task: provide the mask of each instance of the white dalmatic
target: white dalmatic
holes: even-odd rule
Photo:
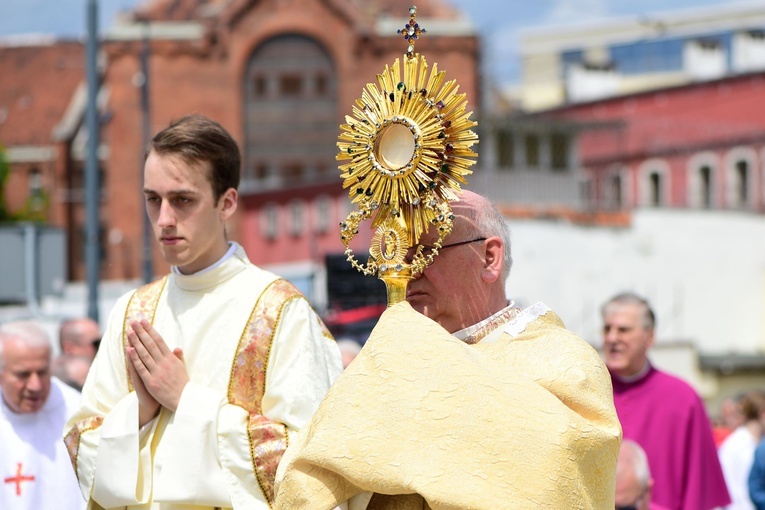
[[[63,441],[63,431],[67,420],[79,407],[80,393],[52,377],[50,395],[42,408],[36,413],[15,414],[0,397],[0,510],[83,510],[86,505],[79,488],[74,470]]]

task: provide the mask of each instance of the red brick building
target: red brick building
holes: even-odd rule
[[[597,210],[626,210],[639,207],[700,208],[741,210],[759,213],[765,212],[765,72],[755,72],[714,80],[558,108],[541,114],[544,118],[581,122],[593,127],[579,134],[578,147],[580,160],[589,178],[590,205]]]
[[[335,159],[339,126],[366,84],[406,52],[406,42],[395,33],[408,19],[409,2],[394,0],[289,0],[285,1],[155,0],[109,31],[101,46],[102,82],[100,94],[102,189],[101,216],[104,250],[102,273],[104,279],[129,279],[141,277],[143,199],[141,191],[142,155],[141,54],[148,40],[150,134],[190,111],[208,115],[225,125],[239,142],[244,156],[240,207],[230,236],[243,244],[256,265],[292,264],[313,272],[327,253],[342,253],[337,225],[348,212],[347,193],[342,189]],[[12,172],[4,192],[10,209],[18,209],[37,186],[48,198],[47,221],[69,230],[70,279],[83,279],[84,169],[85,55],[81,42],[62,42],[0,46],[0,142],[5,148]],[[471,23],[444,2],[437,0],[418,1],[418,20],[429,32],[416,49],[458,81],[475,110],[479,103],[479,43]],[[155,273],[167,271],[155,250]],[[359,235],[359,250],[368,238]]]

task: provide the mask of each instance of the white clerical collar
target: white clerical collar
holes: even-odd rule
[[[511,300],[506,307],[500,310],[494,314],[478,323],[453,333],[453,336],[467,343],[476,343],[482,338],[499,327],[518,311],[514,309],[515,303]],[[484,334],[476,334],[480,332]]]
[[[194,273],[187,275],[181,272],[177,266],[171,266],[172,272],[177,275],[189,276],[194,275],[200,275],[213,270],[219,267],[229,259],[233,256],[236,251],[238,245],[234,242],[229,242],[229,247],[226,253],[217,261],[211,265]]]
[[[631,376],[621,376],[615,375],[615,378],[624,383],[632,383],[642,379],[649,371],[651,367],[650,362],[646,361],[645,365],[640,371],[635,374]]]

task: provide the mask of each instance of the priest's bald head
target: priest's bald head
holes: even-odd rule
[[[85,357],[92,361],[96,354],[101,336],[98,323],[92,319],[84,317],[82,318],[69,319],[62,322],[59,329],[59,340],[61,353],[68,355]]]
[[[33,322],[19,321],[0,325],[0,385],[3,401],[13,412],[21,414],[37,412],[43,407],[50,393],[51,381],[50,367],[51,363],[51,345],[47,334]]]
[[[654,342],[655,314],[645,299],[631,292],[626,292],[614,296],[602,306],[604,352],[606,364],[611,373],[621,377],[631,377],[646,369],[648,362],[647,352]]]
[[[442,247],[434,261],[408,285],[407,300],[414,309],[435,321],[451,333],[481,322],[508,305],[505,290],[505,282],[512,265],[509,230],[502,214],[487,198],[469,191],[463,191],[458,202],[450,203],[455,216],[452,233],[445,239]],[[432,247],[439,236],[432,227],[419,241],[423,247]],[[410,249],[409,257],[413,254],[416,246]]]

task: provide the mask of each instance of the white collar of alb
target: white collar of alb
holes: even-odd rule
[[[479,331],[500,317],[508,313],[515,305],[514,301],[511,300],[506,307],[498,311],[489,317],[483,320],[478,323],[453,333],[453,336],[464,341],[474,335]]]
[[[236,251],[238,245],[234,242],[229,242],[229,247],[226,253],[217,261],[211,265],[192,274],[193,275],[200,275],[206,272],[211,271],[219,267],[229,259],[233,256]],[[174,274],[179,275],[188,276],[192,275],[186,275],[180,272],[179,268],[176,266],[172,266],[171,269]]]

